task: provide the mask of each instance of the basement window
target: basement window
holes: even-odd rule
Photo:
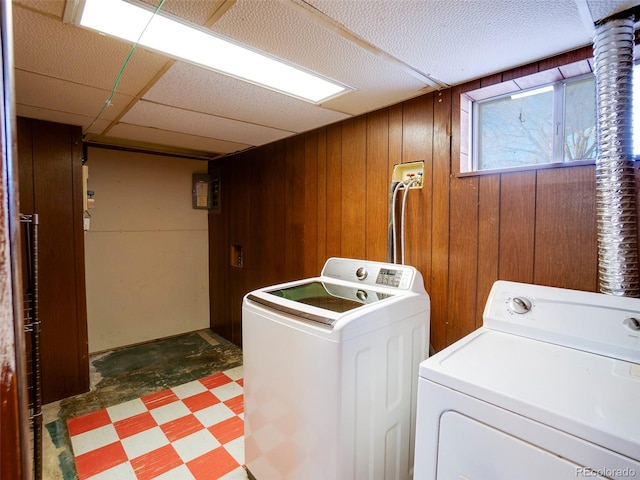
[[[470,126],[469,150],[472,154],[462,162],[461,171],[472,172],[557,165],[580,161],[592,161],[596,156],[596,96],[595,79],[592,74],[580,77],[560,80],[481,99],[484,88],[466,95],[470,105],[468,119]]]
[[[593,162],[596,157],[596,91],[595,80],[589,62],[585,61],[465,93],[461,97],[461,174],[510,169],[526,169],[565,165],[577,162]]]

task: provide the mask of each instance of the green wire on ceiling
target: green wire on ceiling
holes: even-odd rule
[[[165,2],[165,0],[161,0],[143,29],[135,43],[133,45],[118,74],[115,81],[109,97],[105,101],[100,111],[99,112],[85,131],[88,131],[95,123],[99,119],[106,108],[111,105],[111,101],[113,98],[124,71],[132,57],[138,45],[140,40],[153,19]]]

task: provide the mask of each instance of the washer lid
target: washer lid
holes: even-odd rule
[[[265,290],[266,293],[279,297],[302,303],[316,307],[340,313],[346,312],[359,307],[365,304],[374,303],[394,296],[393,294],[359,288],[351,286],[333,284],[319,281],[313,281],[289,287],[283,287],[270,290]]]
[[[426,379],[569,433],[640,461],[640,416],[637,411],[640,397],[640,378],[637,373],[637,366],[629,362],[482,327],[478,330],[423,362],[420,367],[420,376]]]
[[[249,299],[280,311],[303,317],[307,319],[328,325],[333,325],[338,318],[335,313],[339,314],[351,311],[364,305],[378,302],[393,297],[394,294],[362,288],[357,286],[334,284],[315,279],[302,283],[282,285],[271,288],[262,289],[260,293],[256,292],[249,294]],[[308,305],[314,308],[309,310]]]

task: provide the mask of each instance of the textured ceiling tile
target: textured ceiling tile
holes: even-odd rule
[[[592,17],[594,21],[601,20],[612,15],[626,10],[639,5],[638,0],[586,0]]]
[[[456,84],[540,59],[561,52],[589,44],[592,40],[582,22],[574,0],[552,0],[520,1],[498,0],[466,1],[407,0],[398,2],[383,0],[363,0],[356,2],[338,2],[330,0],[307,0],[316,8],[335,19],[357,35],[426,74],[448,84]]]
[[[210,114],[258,125],[295,132],[307,131],[318,126],[336,122],[350,116],[320,108],[309,103],[223,75],[212,72],[203,73],[202,69],[179,61],[164,75],[143,98],[157,103]]]
[[[353,73],[351,64],[347,63],[351,55],[361,55],[360,48],[293,9],[288,7],[287,3],[274,0],[237,0],[231,9],[211,28],[222,34],[281,58],[285,58],[294,63],[349,85],[348,76]]]
[[[61,19],[63,16],[66,0],[13,0],[13,9],[20,7],[26,8],[55,16]]]
[[[82,123],[84,127],[88,126],[92,119],[99,113],[109,96],[110,92],[87,86],[78,85],[74,83],[18,70],[15,73],[16,84],[22,86],[16,89],[16,102],[26,106],[41,107],[49,110],[70,113],[84,116],[86,120]],[[113,98],[110,106],[105,109],[101,117],[106,120],[115,119],[125,106],[131,101],[132,97],[120,94],[116,94]]]
[[[173,131],[122,123],[117,125],[109,132],[109,136],[115,139],[121,138],[180,148],[213,152],[226,153],[230,153],[243,150],[250,147],[251,145],[227,141],[222,139],[209,138],[186,134]]]
[[[65,24],[47,16],[16,7],[14,11],[14,63],[16,68],[99,88],[111,90],[121,68],[131,49],[131,45],[75,26]],[[137,49],[127,67],[118,86],[118,92],[134,95],[138,93],[167,61],[165,57],[139,49]]]
[[[161,12],[165,12],[171,14],[189,22],[199,25],[204,25],[224,4],[226,0],[166,0],[161,8]],[[143,2],[148,4],[155,9],[159,3],[159,0],[146,0]]]
[[[166,145],[179,148],[228,153],[283,138],[408,99],[434,87],[424,74],[430,74],[444,83],[457,84],[544,58],[590,43],[589,18],[599,19],[638,4],[637,0],[233,0],[166,0],[162,9],[196,24],[212,24],[218,32],[356,88],[352,92],[317,106],[179,62],[170,67],[162,79],[155,78],[169,59],[138,48],[123,75],[112,105],[89,131],[100,135],[112,120],[120,120],[107,134],[120,139]],[[13,0],[17,111],[22,115],[88,127],[110,93],[132,45],[63,23],[64,0]],[[149,89],[144,96],[122,119],[117,117],[134,97]],[[159,0],[143,0],[154,7]]]
[[[347,93],[340,100],[346,114],[362,113],[364,103],[368,105],[367,112],[385,92],[389,94],[389,99],[405,98],[409,95],[417,96],[428,84],[403,65],[392,62],[342,36],[324,25],[319,23],[304,10],[290,7],[290,3],[271,0],[238,0],[234,5],[213,27],[215,31],[300,66],[355,88],[356,91]],[[358,2],[343,2],[350,5]]]
[[[403,101],[435,89],[427,86],[409,76],[394,75],[389,69],[381,69],[377,72],[381,74],[377,79],[369,78],[366,85],[361,84],[358,90],[335,98],[323,103],[324,107],[338,111],[348,113],[353,116],[362,114]]]
[[[290,136],[294,133],[253,124],[246,123],[226,118],[166,106],[146,101],[141,101],[122,118],[122,122],[143,126],[158,128],[164,130],[186,133],[198,136],[224,139],[238,143],[254,145],[264,144]]]
[[[51,110],[41,107],[37,107],[16,103],[16,115],[24,117],[31,118],[70,125],[81,126],[91,123],[92,119],[82,115],[65,112],[63,111]],[[107,120],[97,120],[92,128],[90,132],[97,133],[107,127],[110,122]]]

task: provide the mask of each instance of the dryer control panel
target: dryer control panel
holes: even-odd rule
[[[640,363],[640,299],[536,285],[504,281],[496,281],[493,286],[485,307],[482,323],[488,328],[594,353],[635,363]]]

